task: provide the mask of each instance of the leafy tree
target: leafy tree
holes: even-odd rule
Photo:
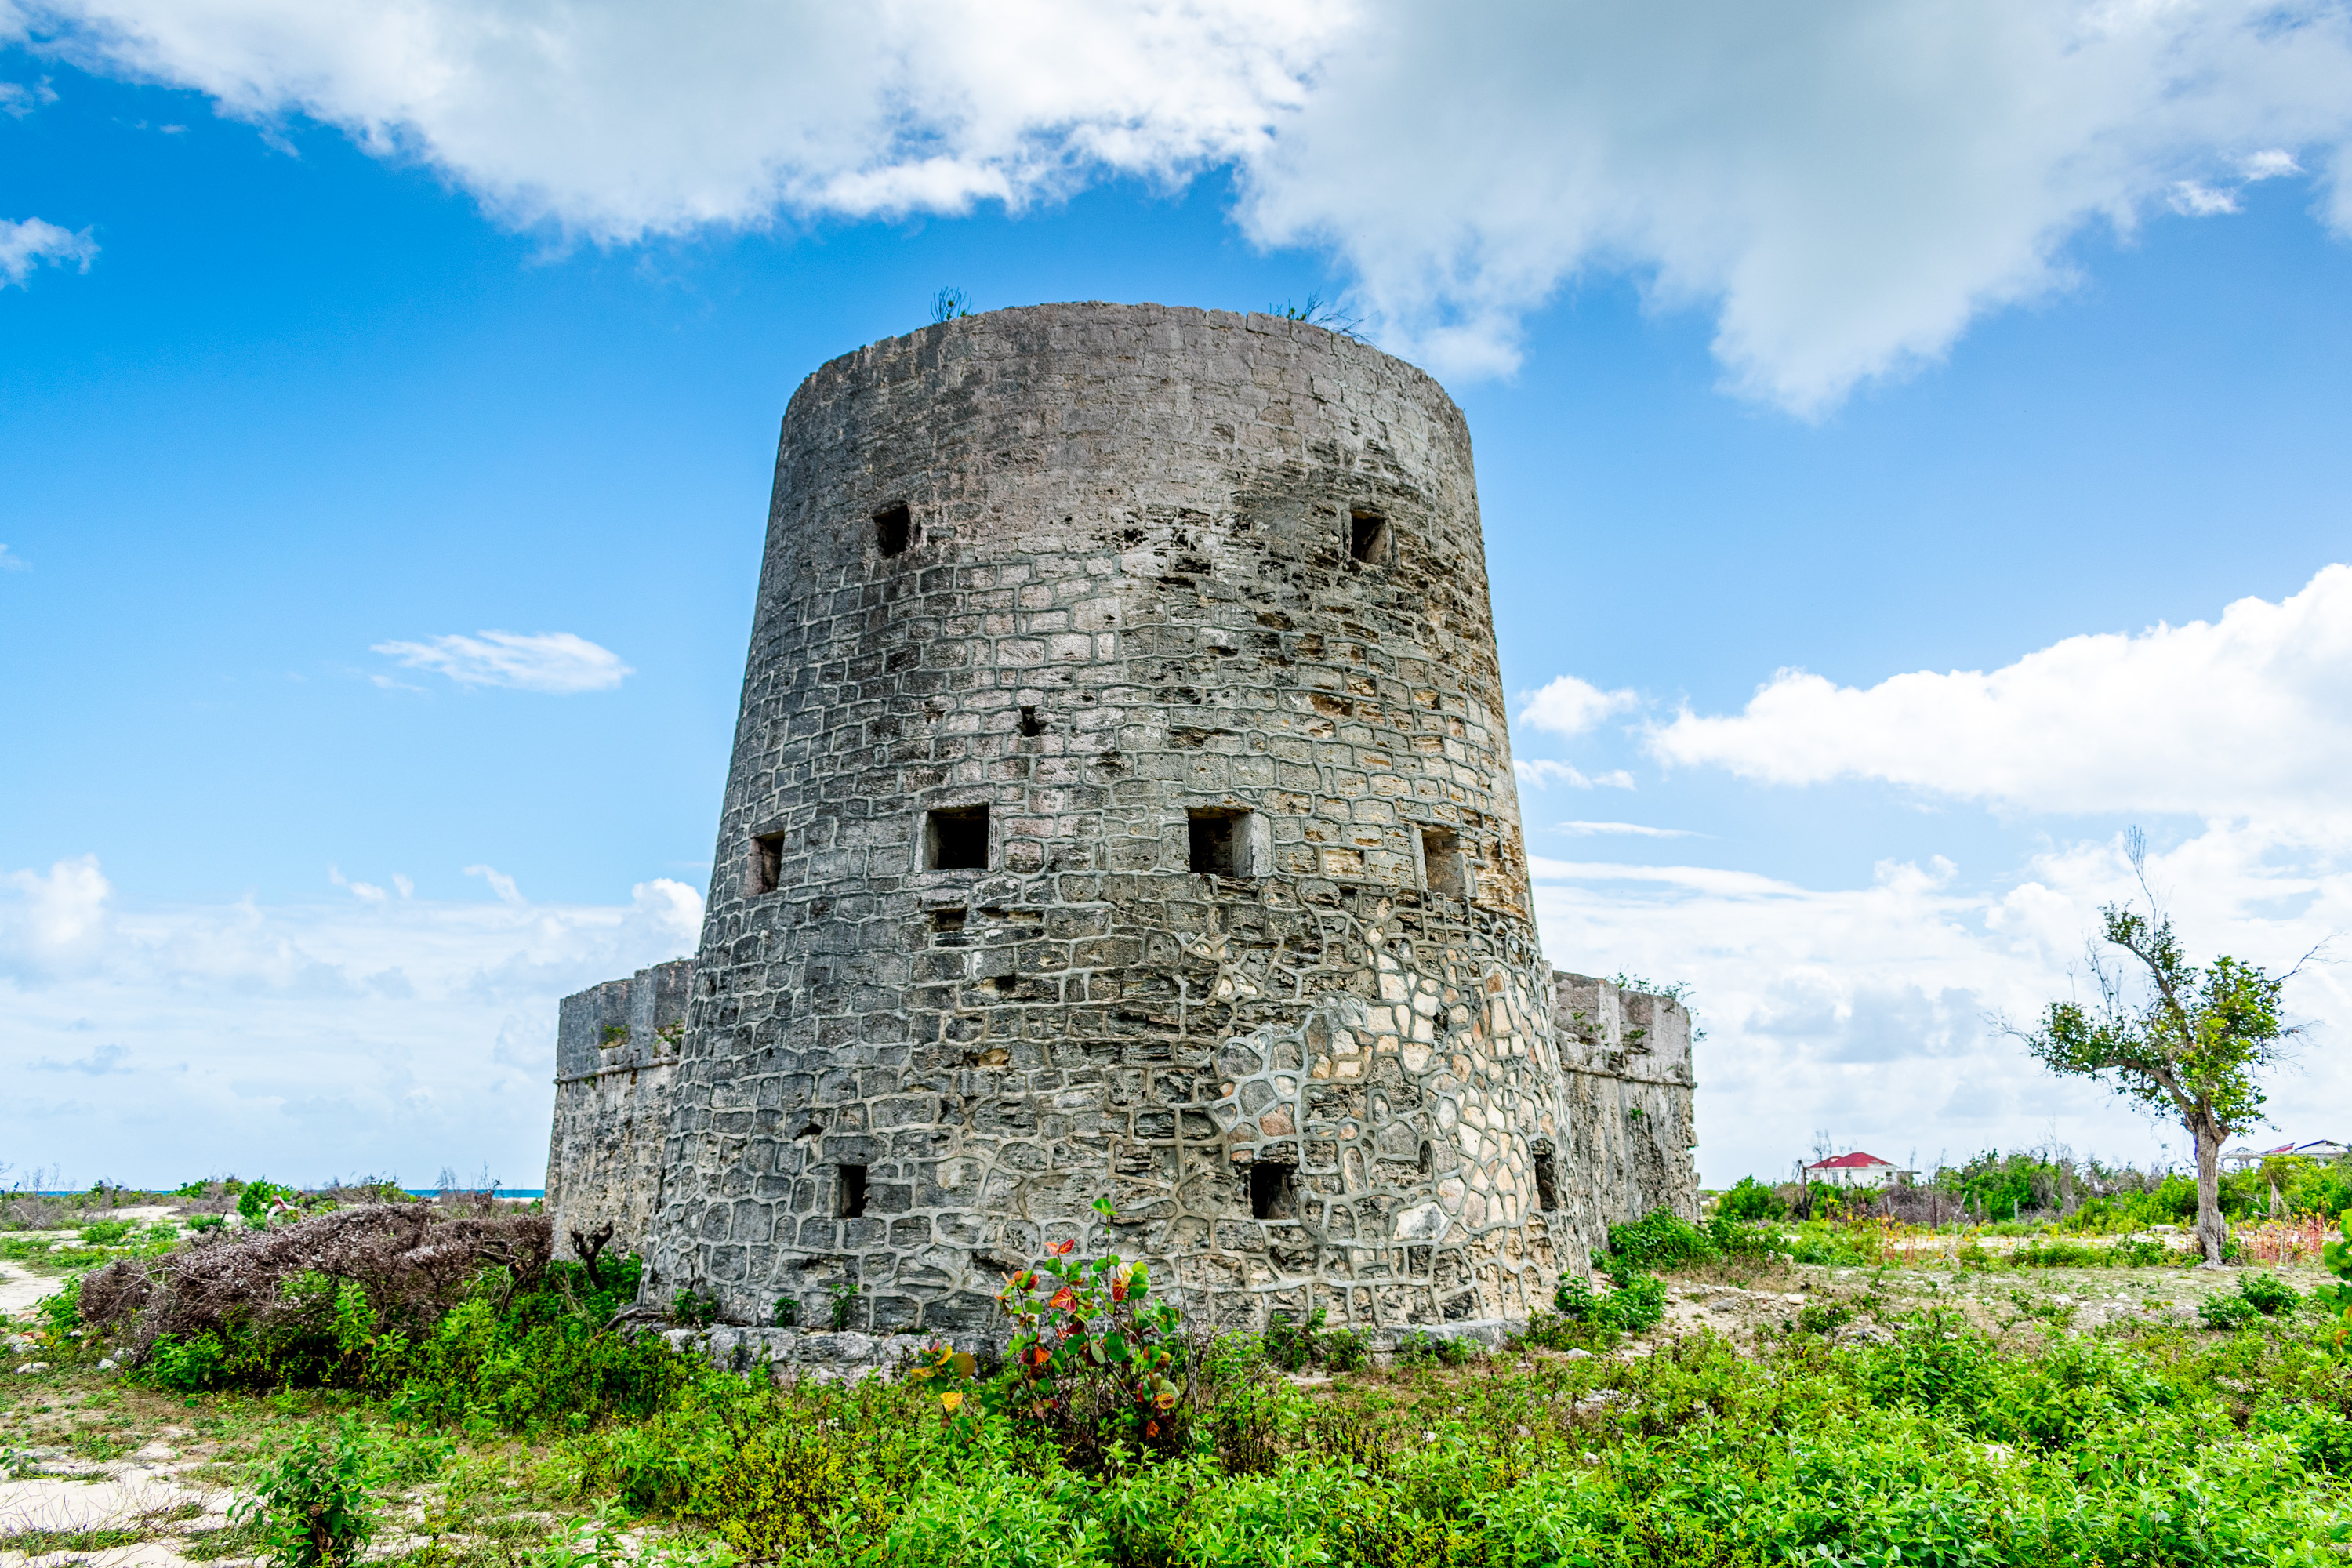
[[[2104,907],[2102,939],[2133,961],[2110,968],[2094,942],[2090,963],[2100,994],[2096,1004],[2053,1003],[2033,1033],[2018,1032],[2031,1052],[2053,1072],[2094,1078],[2151,1111],[2177,1117],[2192,1139],[2196,1158],[2197,1237],[2205,1261],[2220,1263],[2227,1234],[2221,1205],[2220,1155],[2226,1139],[2263,1123],[2258,1072],[2278,1060],[2303,1026],[2287,1026],[2282,1019],[2281,993],[2296,970],[2276,976],[2224,954],[2201,969],[2188,961],[2170,923],[2147,884],[2144,837],[2135,828],[2126,835],[2126,849],[2148,903],[2147,914],[2121,904]]]

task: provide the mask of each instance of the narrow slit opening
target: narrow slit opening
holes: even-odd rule
[[[780,884],[784,835],[780,834],[756,835],[751,838],[746,879],[747,890],[753,894],[774,892]]]
[[[1533,1152],[1533,1164],[1538,1208],[1547,1212],[1556,1211],[1559,1207],[1554,1154],[1549,1145],[1538,1145]]]
[[[861,1217],[866,1212],[868,1184],[868,1167],[862,1164],[844,1164],[839,1167],[837,1189],[837,1217]]]
[[[911,542],[911,519],[908,506],[899,502],[873,515],[877,552],[884,557],[894,557],[904,552]]]
[[[1034,738],[1044,734],[1045,726],[1035,707],[1024,705],[1020,708],[1019,733],[1024,737]]]
[[[1423,828],[1421,832],[1425,887],[1431,891],[1453,898],[1467,898],[1469,890],[1466,869],[1457,834],[1442,828]]]
[[[1349,515],[1349,540],[1351,558],[1356,562],[1368,564],[1385,564],[1389,559],[1390,530],[1386,519],[1378,513],[1363,510],[1354,510]]]

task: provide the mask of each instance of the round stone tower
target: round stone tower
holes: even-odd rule
[[[1465,420],[1430,376],[1352,338],[1280,318],[1156,307],[1080,304],[1008,310],[940,324],[839,357],[806,378],[784,415],[755,624],[651,1247],[650,1291],[715,1294],[730,1321],[767,1322],[783,1297],[822,1326],[834,1294],[855,1285],[854,1327],[892,1331],[978,1327],[1005,1274],[1067,1236],[1142,1258],[1223,1323],[1324,1305],[1333,1320],[1372,1329],[1525,1315],[1584,1249],[1559,1213],[1565,1128],[1549,979],[1532,922]]]

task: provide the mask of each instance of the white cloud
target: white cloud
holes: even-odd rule
[[[2167,203],[2176,213],[2189,216],[2210,216],[2238,213],[2242,210],[2241,201],[2234,191],[2217,189],[2193,180],[2175,182]]]
[[[403,666],[436,671],[464,686],[496,686],[557,694],[572,694],[614,689],[635,671],[611,651],[571,633],[519,634],[487,629],[475,637],[455,633],[421,642],[388,641],[373,645],[371,650],[392,658]],[[417,689],[381,675],[373,678],[377,685],[389,689]]]
[[[0,571],[29,571],[31,565],[20,556],[11,552],[5,542],[0,542]]]
[[[0,219],[0,286],[26,287],[33,271],[43,263],[79,262],[79,271],[87,272],[100,247],[90,239],[89,229],[74,232],[36,217],[18,221]]]
[[[310,1179],[375,1170],[415,1176],[491,1159],[509,1185],[540,1185],[548,1133],[555,1004],[561,995],[694,950],[702,908],[695,890],[665,878],[638,884],[625,903],[564,905],[499,900],[347,900],[309,904],[125,905],[90,857],[0,877],[0,1007],[13,1059],[58,1070],[17,1083],[9,1109],[10,1157],[25,1163],[64,1163],[75,1179],[180,1180],[215,1171]]]
[[[1555,781],[1580,790],[1603,787],[1633,789],[1635,782],[1630,773],[1620,769],[1596,776],[1589,776],[1570,763],[1549,759],[1520,759],[1514,762],[1514,772],[1522,785],[1539,789]]]
[[[2203,817],[2260,816],[2333,836],[2352,831],[2352,805],[2342,782],[2352,773],[2352,566],[2330,565],[2281,603],[2248,598],[2228,605],[2217,621],[2071,637],[1993,671],[1915,672],[1855,689],[1800,670],[1782,670],[1738,715],[1703,716],[1687,710],[1652,733],[1648,745],[1663,762],[1722,767],[1743,778],[1784,785],[1865,778],[2027,812],[2180,813]]]
[[[1997,889],[1967,889],[1950,862],[1882,862],[1866,888],[1823,890],[1736,869],[1531,861],[1547,955],[1555,965],[1586,973],[1628,971],[1695,984],[1695,1007],[1709,1036],[1697,1048],[1699,1163],[1711,1184],[1784,1172],[1816,1127],[1895,1160],[2031,1146],[2054,1135],[2082,1152],[2147,1161],[2168,1139],[2178,1158],[2183,1136],[2146,1121],[2095,1085],[2052,1078],[1988,1021],[1993,1014],[2029,1024],[2046,1003],[2073,994],[2098,905],[2137,891],[2116,844],[2064,845],[2033,858],[2016,883]],[[2225,952],[2283,970],[2327,933],[2352,926],[2352,855],[2316,852],[2276,833],[2219,824],[2153,859],[2152,871],[2197,955]],[[2352,1095],[2352,1064],[2336,1046],[2341,1033],[2323,1022],[2300,1063],[2273,1078],[2271,1109],[2283,1131],[2303,1139],[2333,1133],[2329,1116]],[[2292,984],[2288,998],[2298,1017],[2345,1018],[2346,975],[2315,964]]]
[[[57,101],[58,96],[47,77],[33,85],[0,81],[0,112],[20,120],[37,110]]]
[[[529,902],[522,896],[514,879],[499,872],[489,866],[478,864],[466,867],[463,873],[468,876],[481,876],[500,900],[510,905],[522,906]]]
[[[1327,247],[1355,277],[1353,295],[1382,340],[1454,375],[1515,364],[1519,316],[1586,273],[1632,274],[1660,305],[1709,310],[1731,386],[1811,415],[1862,382],[1935,359],[1979,315],[2068,285],[2067,241],[2095,222],[2126,229],[2193,189],[2232,201],[2215,181],[2277,176],[2310,156],[2326,174],[2326,221],[2352,233],[2352,192],[2333,174],[2352,134],[2352,23],[2340,5],[2281,7],[2268,0],[1928,0],[1900,6],[1854,0],[1780,8],[1696,0],[1495,4],[1467,11],[1390,0],[1298,0],[1292,4],[922,0],[871,9],[727,2],[683,11],[601,0],[415,0],[393,8],[353,0],[0,0],[0,35],[91,68],[196,89],[266,130],[288,115],[315,116],[385,157],[417,160],[467,188],[498,217],[619,244],[700,227],[1032,203],[1112,174],[1173,182],[1217,163],[1240,169],[1244,229],[1261,242]]]
[[[332,884],[349,890],[364,902],[380,903],[385,901],[388,896],[383,888],[369,883],[350,881],[331,864],[329,868],[329,879]]]
[[[1578,836],[1625,836],[1664,838],[1697,837],[1692,830],[1663,828],[1629,823],[1599,821],[1568,821],[1557,825],[1558,830]]]
[[[1562,674],[1535,693],[1522,693],[1517,723],[1570,737],[1586,732],[1612,715],[1639,707],[1639,695],[1629,689],[1607,692],[1576,677]]]

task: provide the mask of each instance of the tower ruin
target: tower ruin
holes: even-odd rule
[[[1433,379],[1357,340],[1281,317],[1084,303],[1011,310],[945,322],[836,358],[801,384],[783,418],[756,616],[707,914],[667,1100],[647,1289],[712,1294],[730,1321],[763,1323],[787,1297],[814,1322],[829,1293],[856,1286],[858,1327],[887,1331],[977,1328],[1006,1273],[1066,1237],[1145,1258],[1223,1323],[1314,1307],[1364,1328],[1527,1316],[1625,1200],[1595,1194],[1602,1180],[1690,1209],[1688,1016],[1654,997],[1631,1029],[1616,987],[1550,973],[1534,931],[1465,421]],[[1579,1002],[1563,1036],[1555,994]]]

